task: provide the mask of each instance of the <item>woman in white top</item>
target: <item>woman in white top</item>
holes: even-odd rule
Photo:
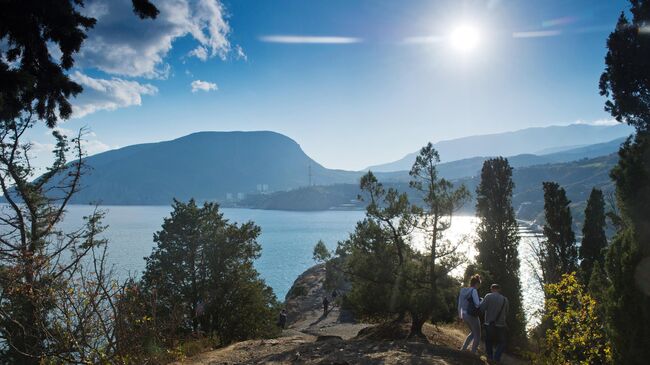
[[[471,340],[472,343],[472,352],[477,353],[478,348],[480,341],[480,335],[481,331],[480,322],[477,309],[480,305],[480,301],[477,289],[480,287],[481,281],[480,275],[477,274],[472,276],[468,287],[461,288],[458,300],[458,306],[459,318],[463,320],[467,325],[470,331],[461,349],[465,351],[468,347]]]

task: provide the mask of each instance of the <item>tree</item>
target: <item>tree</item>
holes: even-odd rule
[[[650,348],[647,344],[650,337],[650,290],[647,278],[650,273],[650,229],[647,216],[650,199],[650,35],[645,31],[650,23],[650,0],[631,0],[631,22],[622,12],[616,27],[607,40],[608,52],[605,59],[606,67],[600,79],[600,93],[608,98],[604,107],[617,120],[635,127],[637,133],[620,147],[618,165],[610,172],[616,186],[617,205],[620,209],[620,219],[617,231],[608,249],[605,263],[608,278],[612,285],[608,292],[607,310],[608,329],[612,342],[615,363],[644,364],[650,357]]]
[[[544,198],[545,224],[543,228],[544,238],[540,252],[540,268],[542,272],[542,280],[544,284],[553,284],[559,282],[563,275],[577,270],[577,250],[575,236],[572,227],[572,219],[569,205],[570,201],[566,197],[565,190],[556,183],[552,182],[543,182]]]
[[[315,246],[314,245],[313,254],[313,260],[317,262],[324,262],[328,261],[331,257],[331,254],[322,240],[319,240]]]
[[[510,335],[513,344],[521,346],[526,343],[525,320],[522,305],[522,297],[520,279],[520,263],[518,251],[519,241],[518,226],[512,204],[512,194],[514,186],[512,179],[512,170],[507,159],[501,157],[486,160],[483,165],[481,173],[481,180],[476,192],[477,202],[476,206],[477,216],[480,220],[477,230],[478,239],[475,244],[478,252],[477,264],[481,271],[487,272],[486,279],[500,284],[504,295],[509,299],[509,309],[507,321]]]
[[[428,271],[431,303],[428,312],[425,312],[422,318],[414,317],[414,326],[413,334],[423,336],[421,330],[423,324],[439,306],[438,275],[446,276],[449,272],[441,269],[451,269],[459,264],[460,259],[457,253],[459,243],[441,242],[445,231],[450,228],[453,214],[469,199],[470,195],[464,184],[454,190],[453,184],[449,181],[438,176],[436,165],[441,161],[438,152],[434,149],[432,144],[428,143],[420,151],[409,173],[411,177],[410,186],[421,194],[422,203],[417,212],[418,217],[414,222],[418,228],[424,232],[429,245],[428,261]],[[446,260],[445,265],[437,266],[439,260]]]
[[[422,257],[411,247],[411,234],[413,230],[413,208],[409,202],[405,193],[399,193],[394,188],[385,189],[370,171],[360,179],[360,187],[368,202],[365,219],[357,223],[355,230],[348,239],[338,243],[337,253],[343,260],[342,270],[349,277],[352,287],[348,299],[360,315],[387,316],[399,314],[401,319],[407,311],[413,317],[422,317],[421,313],[428,304],[428,291]]]
[[[81,86],[70,80],[66,71],[74,66],[74,54],[79,50],[88,30],[94,26],[95,19],[81,15],[82,0],[64,0],[45,2],[34,0],[3,0],[0,15],[0,156],[0,187],[7,205],[0,210],[0,361],[8,363],[32,364],[43,363],[89,363],[110,362],[115,353],[114,298],[118,287],[111,279],[111,272],[105,268],[106,241],[98,238],[104,228],[101,223],[102,213],[96,210],[86,218],[81,228],[68,232],[61,231],[59,227],[71,197],[77,192],[84,169],[83,163],[82,132],[71,140],[56,130],[51,133],[56,144],[53,151],[54,161],[39,178],[30,160],[31,144],[25,141],[28,131],[41,120],[52,129],[59,119],[68,119],[72,110],[68,99],[82,92]],[[147,0],[134,0],[134,10],[141,18],[157,16],[157,9]]]
[[[612,364],[611,345],[607,338],[603,324],[603,319],[599,315],[597,301],[589,294],[584,292],[583,286],[577,280],[574,272],[570,274],[564,274],[559,282],[545,285],[545,296],[547,297],[545,319],[554,324],[553,328],[546,331],[543,347],[540,358],[535,362],[543,364]]]
[[[78,189],[84,169],[81,134],[71,141],[55,130],[53,136],[57,142],[54,152],[54,162],[43,175],[34,179],[35,171],[30,162],[30,144],[21,143],[21,138],[35,122],[30,115],[14,121],[0,121],[0,188],[7,203],[0,210],[0,360],[11,363],[36,364],[42,361],[68,362],[97,360],[100,352],[111,352],[113,329],[108,321],[111,316],[106,310],[110,305],[112,288],[104,266],[105,241],[98,238],[104,228],[101,223],[102,213],[96,210],[86,218],[81,228],[68,232],[61,231],[59,226],[64,216],[68,202]],[[74,149],[70,151],[70,141]],[[100,322],[106,322],[99,328]]]
[[[148,258],[141,286],[148,296],[154,298],[150,314],[157,323],[176,323],[171,332],[163,334],[163,340],[178,338],[199,330],[217,335],[223,344],[238,340],[274,334],[274,313],[276,301],[272,291],[260,278],[253,265],[254,260],[259,257],[261,248],[256,240],[261,230],[251,222],[240,225],[229,223],[219,211],[218,204],[206,203],[201,207],[197,206],[194,200],[184,203],[174,200],[171,216],[165,219],[161,230],[153,235],[157,246]]]
[[[96,19],[82,15],[78,9],[84,5],[84,0],[62,0],[45,2],[37,0],[3,0],[0,16],[0,40],[7,42],[0,51],[0,120],[14,120],[27,114],[44,121],[50,127],[54,127],[59,118],[68,119],[73,111],[68,98],[78,95],[82,91],[82,87],[70,79],[67,73],[74,65],[74,54],[78,52],[86,36],[86,32],[96,24]],[[149,0],[133,0],[134,12],[141,18],[155,18],[159,11]],[[61,56],[52,54],[57,47]]]
[[[605,212],[605,204],[603,194],[601,190],[593,188],[589,197],[585,211],[585,220],[582,231],[583,237],[579,250],[580,268],[580,277],[581,281],[584,285],[588,285],[595,265],[602,268],[604,263],[604,250],[607,246],[607,238],[605,232],[606,217]]]

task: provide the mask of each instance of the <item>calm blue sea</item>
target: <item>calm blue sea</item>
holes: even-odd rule
[[[222,209],[224,216],[232,222],[254,221],[262,230],[259,240],[262,247],[262,255],[256,262],[256,266],[261,275],[274,290],[279,299],[283,300],[296,277],[314,264],[311,251],[318,240],[322,239],[330,249],[334,249],[338,241],[346,238],[353,231],[357,221],[363,218],[364,211],[342,211],[298,212],[243,209]],[[164,217],[170,216],[171,206],[108,206],[101,208],[107,212],[104,223],[108,225],[105,236],[109,241],[109,263],[115,266],[116,272],[123,277],[130,275],[139,276],[144,268],[144,257],[149,255],[154,247],[153,234],[160,229]],[[92,213],[93,207],[84,205],[71,205],[61,228],[68,230],[79,226],[84,216]]]

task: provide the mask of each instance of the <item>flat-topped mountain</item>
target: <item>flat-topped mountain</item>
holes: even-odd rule
[[[310,180],[323,184],[346,182],[354,184],[359,174],[338,170],[327,169],[307,156],[295,141],[279,133],[262,131],[258,132],[200,132],[169,141],[135,145],[87,157],[86,164],[92,168],[82,179],[82,190],[73,197],[75,203],[101,202],[105,204],[168,204],[174,197],[184,200],[194,197],[199,200],[220,200],[236,199],[244,194],[260,191],[274,191],[290,189],[308,185]]]

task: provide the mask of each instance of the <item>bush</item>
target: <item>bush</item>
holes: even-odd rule
[[[559,283],[546,285],[545,290],[547,298],[545,319],[551,326],[546,330],[542,350],[536,362],[540,364],[612,364],[612,352],[611,345],[606,333],[596,300],[589,294],[584,292],[583,287],[578,281],[575,272],[563,275]]]

